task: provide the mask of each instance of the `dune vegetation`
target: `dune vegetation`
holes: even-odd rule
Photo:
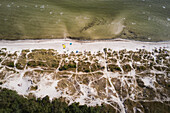
[[[0,52],[0,87],[16,90],[18,94],[25,96],[23,97],[19,96],[15,93],[7,90],[2,90],[0,94],[2,97],[4,93],[12,93],[0,99],[2,106],[6,99],[9,103],[9,107],[1,108],[3,110],[21,110],[31,110],[36,111],[40,106],[40,111],[43,110],[42,105],[49,106],[46,112],[50,112],[60,105],[59,101],[54,99],[62,97],[66,103],[61,107],[62,112],[69,110],[79,112],[133,112],[160,112],[165,113],[169,111],[169,84],[170,60],[169,58],[170,52],[164,48],[154,49],[151,52],[144,49],[140,49],[136,51],[128,51],[125,49],[118,51],[113,51],[112,49],[104,48],[103,51],[99,51],[96,53],[91,53],[90,51],[74,53],[75,52],[67,53],[59,53],[55,50],[51,49],[47,50],[46,49],[24,50],[11,53],[3,47]],[[38,106],[33,110],[29,105],[28,109],[22,108],[20,106],[25,106],[25,102],[32,105]],[[8,99],[13,98],[13,94],[20,100],[16,100],[17,105],[15,105]],[[48,101],[53,99],[52,103],[56,101],[59,102],[59,105],[56,106]],[[25,98],[30,98],[34,96],[33,100],[26,100]],[[48,102],[44,105],[43,103],[44,99]],[[35,98],[44,98],[36,100]],[[97,106],[95,107],[86,107],[88,106]],[[17,106],[17,108],[12,107],[11,106]]]

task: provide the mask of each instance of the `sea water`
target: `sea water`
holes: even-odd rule
[[[104,39],[119,38],[123,32],[129,31],[134,34],[129,34],[125,38],[129,38],[133,37],[132,39],[141,40],[145,39],[153,41],[170,40],[170,0],[38,0],[34,1],[26,0],[0,0],[0,39],[16,39],[39,38],[58,38],[69,37],[83,39]]]

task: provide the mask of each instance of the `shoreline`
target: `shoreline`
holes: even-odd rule
[[[169,42],[170,40],[162,40],[156,41],[146,40],[148,41],[144,40],[138,40],[127,38],[128,39],[124,38],[115,38],[101,39],[86,39],[74,38],[68,37],[66,38],[32,38],[28,39],[30,38],[26,39],[0,39],[0,43],[2,41],[25,41],[36,40],[34,41],[41,40],[68,40],[81,41],[79,42],[84,41],[82,42],[86,41],[84,42],[90,42],[88,41],[92,42],[97,41],[95,42],[100,41],[119,41],[119,40],[123,41],[121,40],[126,41],[131,41],[146,42]]]

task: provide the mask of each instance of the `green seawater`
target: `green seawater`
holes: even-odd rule
[[[170,0],[0,0],[0,39],[26,39],[49,38],[64,38],[69,37],[83,39],[106,39],[117,38],[122,37],[122,32],[129,31],[133,34],[124,33],[123,38],[131,38],[135,40],[158,41],[165,41],[170,39]]]

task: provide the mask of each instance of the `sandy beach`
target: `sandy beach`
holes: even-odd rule
[[[159,47],[165,48],[168,50],[170,50],[170,41],[162,42],[144,42],[128,40],[121,39],[109,40],[104,40],[86,41],[82,41],[67,39],[43,39],[41,40],[20,40],[12,41],[4,40],[0,41],[0,48],[7,48],[8,51],[12,52],[16,51],[20,51],[24,49],[31,49],[29,50],[36,49],[52,49],[56,50],[60,53],[67,52],[67,53],[79,51],[80,52],[87,51],[91,51],[92,53],[100,51],[104,50],[102,49],[104,48],[109,48],[117,51],[120,50],[124,49],[136,51],[138,49],[145,49],[149,51],[153,51],[151,50],[155,48],[161,48]],[[66,44],[66,48],[64,50],[62,44]],[[72,45],[69,44],[72,43]]]

